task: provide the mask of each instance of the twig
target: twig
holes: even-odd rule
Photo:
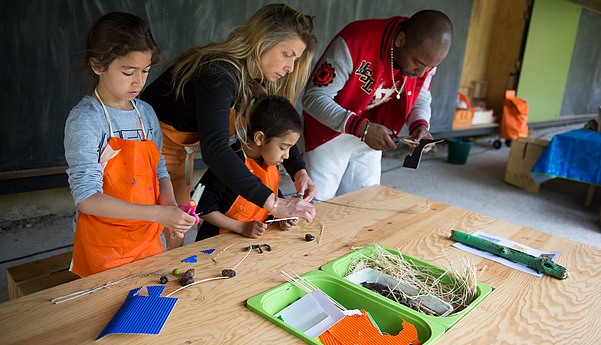
[[[325,229],[325,224],[320,219],[320,224],[321,226],[320,231],[317,242],[319,245],[324,231]]]
[[[349,203],[341,203],[335,202],[328,200],[319,200],[318,199],[319,203],[323,203],[353,208],[365,210],[388,211],[397,212],[399,213],[418,214],[424,213],[431,209],[430,201],[426,202],[421,205],[415,204],[411,206],[401,209],[385,208],[369,207],[351,204]]]
[[[70,294],[55,298],[49,300],[55,304],[63,303],[67,301],[81,297],[92,293],[96,291],[116,285],[131,279],[144,277],[156,274],[164,271],[164,269],[160,269],[149,273],[143,274],[138,274],[132,275],[114,282],[108,282],[99,286],[96,286],[88,289],[75,292]]]
[[[235,244],[239,242],[235,242],[231,244],[222,249],[219,253],[218,252],[212,260],[216,263],[220,263],[216,260],[217,258],[217,257],[221,255],[224,251],[228,249]]]

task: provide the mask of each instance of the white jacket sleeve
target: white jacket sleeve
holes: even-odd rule
[[[426,78],[423,85],[419,95],[414,104],[410,112],[407,122],[409,126],[414,122],[418,120],[425,120],[428,124],[429,129],[429,125],[431,116],[431,104],[432,98],[430,90],[431,83],[433,77],[436,72],[436,68],[433,68]]]
[[[323,86],[317,86],[311,79],[309,82],[304,94],[302,101],[303,110],[307,112],[317,120],[336,131],[343,132],[347,121],[349,117],[353,112],[342,107],[334,101],[334,98],[347,82],[353,72],[353,66],[349,50],[345,42],[342,38],[338,37],[330,46],[330,47],[319,62],[318,67],[325,63],[329,63],[333,67],[335,75],[330,84]]]

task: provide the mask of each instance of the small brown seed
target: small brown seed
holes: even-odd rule
[[[184,273],[184,277],[190,277],[190,278],[194,276],[195,270],[193,269],[189,269]]]
[[[222,272],[222,276],[230,278],[232,278],[236,276],[236,272],[232,269],[224,269]]]
[[[179,281],[182,286],[185,286],[194,283],[194,281],[193,277],[184,277],[179,280]]]
[[[305,235],[305,240],[308,241],[312,241],[316,238],[313,235],[308,233],[308,234]]]

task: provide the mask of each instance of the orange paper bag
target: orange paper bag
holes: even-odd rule
[[[503,114],[501,120],[500,137],[510,140],[513,140],[519,137],[528,137],[528,131],[527,121],[528,117],[528,103],[523,99],[516,97],[515,90],[506,90],[505,99],[503,109]]]

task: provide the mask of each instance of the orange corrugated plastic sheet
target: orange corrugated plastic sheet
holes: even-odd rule
[[[359,345],[370,345],[374,344],[383,345],[410,345],[408,344],[419,345],[423,344],[418,339],[417,331],[415,326],[406,321],[402,321],[402,329],[397,335],[381,334],[365,311],[361,310],[362,314],[346,316],[333,326],[319,336],[319,340],[325,345],[344,345],[348,344]]]
[[[519,137],[528,137],[528,131],[527,121],[528,117],[528,103],[523,99],[516,97],[515,90],[506,90],[506,92],[503,110],[503,114],[501,120],[500,137],[510,140],[516,139]]]

